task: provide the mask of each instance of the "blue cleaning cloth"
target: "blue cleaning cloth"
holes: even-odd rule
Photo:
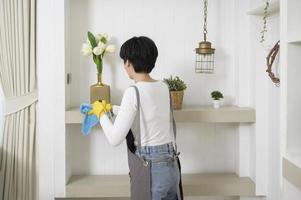
[[[84,136],[88,136],[90,132],[91,128],[99,123],[99,120],[97,116],[93,114],[94,115],[89,115],[88,112],[92,109],[92,105],[87,103],[84,103],[80,105],[80,112],[84,114],[84,119],[82,123],[82,125],[81,132],[82,132]]]

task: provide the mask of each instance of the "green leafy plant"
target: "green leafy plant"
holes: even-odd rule
[[[211,96],[214,100],[218,100],[222,98],[223,98],[223,94],[219,91],[213,91],[212,93],[211,91]]]
[[[183,80],[181,80],[177,75],[174,79],[171,75],[170,78],[165,78],[163,79],[165,83],[166,82],[168,84],[170,92],[171,91],[182,91],[186,89],[187,88],[186,85]]]

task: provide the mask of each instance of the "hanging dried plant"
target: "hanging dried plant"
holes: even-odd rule
[[[267,22],[268,12],[269,4],[269,0],[266,0],[265,5],[263,19],[263,28],[261,32],[261,38],[260,42],[263,43],[265,40],[265,34],[267,31]]]
[[[280,45],[280,41],[277,41],[277,42],[274,46],[270,51],[267,57],[266,56],[266,61],[267,67],[266,71],[273,82],[278,87],[280,83],[280,79],[277,77],[275,75],[272,71],[272,67],[276,57],[279,51]]]

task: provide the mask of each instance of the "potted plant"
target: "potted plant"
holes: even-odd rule
[[[177,75],[174,79],[171,75],[170,78],[165,78],[164,80],[167,84],[171,93],[171,97],[173,109],[178,110],[176,109],[181,109],[182,107],[183,98],[184,94],[184,90],[186,89],[186,85],[183,80],[181,80]]]
[[[213,107],[216,109],[220,107],[220,99],[224,98],[223,97],[223,94],[219,91],[213,91],[212,93],[211,91],[211,96],[213,100]]]
[[[88,56],[92,56],[93,60],[96,65],[97,71],[97,83],[91,86],[90,87],[90,102],[92,103],[96,101],[97,100],[104,100],[107,102],[111,102],[110,99],[110,86],[102,83],[102,82],[103,59],[107,52],[108,53],[112,53],[116,50],[114,45],[108,45],[109,38],[107,34],[100,34],[94,35],[90,32],[88,32],[87,35],[88,37],[85,43],[83,43],[82,48],[81,50],[83,55]]]

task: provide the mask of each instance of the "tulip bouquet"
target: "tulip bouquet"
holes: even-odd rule
[[[115,50],[115,46],[113,45],[108,45],[109,37],[107,34],[96,34],[95,36],[90,32],[88,32],[87,35],[88,37],[86,42],[82,44],[82,48],[81,51],[84,56],[93,56],[93,60],[97,67],[97,70],[99,74],[102,74],[103,64],[103,59],[106,53],[113,53]]]

